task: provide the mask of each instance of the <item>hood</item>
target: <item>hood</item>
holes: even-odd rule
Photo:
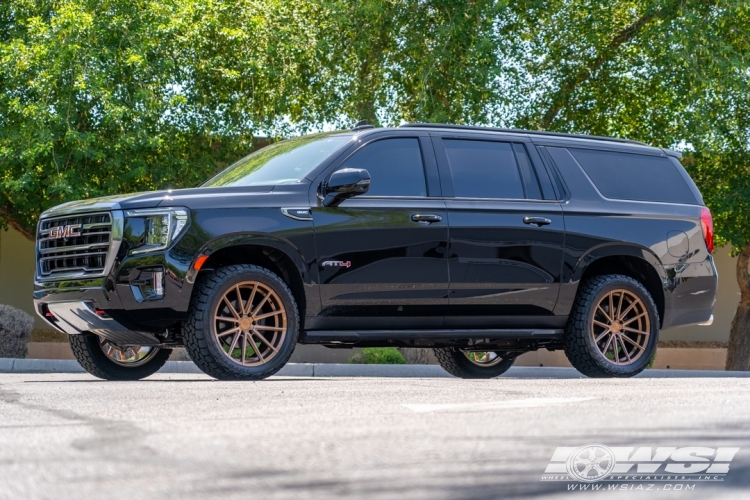
[[[60,214],[120,210],[142,209],[171,206],[195,209],[204,208],[221,208],[262,206],[270,203],[269,196],[273,197],[276,202],[278,198],[299,198],[303,196],[306,201],[309,181],[292,185],[274,186],[276,185],[208,188],[193,188],[124,194],[108,196],[70,202],[58,205],[45,211],[40,217],[44,218],[52,214]]]

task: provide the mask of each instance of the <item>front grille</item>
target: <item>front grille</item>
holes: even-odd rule
[[[76,276],[97,275],[104,274],[109,249],[112,236],[112,215],[106,211],[101,213],[71,215],[48,218],[41,221],[37,237],[38,259],[37,265],[39,276],[45,278],[52,278],[72,275]],[[73,225],[73,229],[66,232],[65,228]]]

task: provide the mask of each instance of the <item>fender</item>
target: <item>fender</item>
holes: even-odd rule
[[[652,250],[647,247],[633,243],[619,242],[606,242],[587,249],[572,265],[565,263],[563,271],[562,281],[557,303],[554,311],[556,315],[569,315],[571,309],[577,293],[580,282],[586,270],[596,261],[608,257],[634,257],[643,261],[651,266],[657,274],[661,283],[662,297],[653,297],[657,304],[663,304],[668,280],[665,268],[661,261]]]
[[[667,280],[667,274],[664,266],[661,261],[652,250],[644,246],[632,243],[616,242],[607,242],[593,247],[587,250],[576,262],[568,279],[573,282],[579,282],[585,271],[592,263],[601,258],[612,256],[630,256],[639,258],[644,260],[652,266],[659,276],[664,284]]]
[[[203,243],[195,255],[186,277],[187,282],[193,284],[198,273],[195,269],[195,263],[198,258],[205,256],[209,256],[219,250],[235,246],[265,246],[279,250],[289,257],[294,262],[304,284],[313,284],[313,278],[310,269],[301,252],[292,242],[284,238],[266,233],[238,232],[223,235]]]

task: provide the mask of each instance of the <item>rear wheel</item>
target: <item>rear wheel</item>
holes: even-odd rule
[[[77,360],[86,371],[99,378],[107,380],[138,380],[149,376],[158,371],[167,362],[172,350],[147,346],[131,346],[121,347],[108,341],[104,338],[91,333],[84,333],[68,336],[71,349]]]
[[[435,348],[434,352],[439,363],[443,369],[455,376],[467,379],[486,379],[496,377],[504,373],[513,365],[515,358],[503,357],[507,354],[502,352],[480,351],[465,351],[455,348]]]
[[[187,352],[199,368],[210,376],[223,380],[257,380],[271,376],[283,367],[291,356],[297,343],[299,321],[296,302],[286,283],[275,274],[264,268],[251,265],[236,265],[221,268],[203,277],[195,292],[188,317],[184,324],[183,333]]]
[[[652,297],[642,284],[632,278],[622,275],[607,275],[593,278],[583,283],[574,304],[564,337],[566,355],[573,366],[585,375],[592,377],[632,377],[646,368],[655,353],[659,332],[659,316]]]

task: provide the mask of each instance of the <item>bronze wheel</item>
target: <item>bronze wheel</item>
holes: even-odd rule
[[[111,343],[103,337],[99,337],[99,346],[110,361],[120,366],[129,367],[134,367],[141,366],[149,362],[157,353],[159,349],[155,347],[145,346],[134,346],[120,347]]]
[[[496,377],[506,372],[514,363],[516,357],[502,357],[506,353],[500,352],[472,351],[467,351],[452,347],[434,348],[433,351],[441,367],[449,373],[455,376],[467,379],[487,379]]]
[[[494,366],[502,362],[503,358],[494,352],[464,351],[465,355],[468,359],[472,363],[482,367],[487,367]]]
[[[233,362],[243,366],[258,366],[267,363],[277,355],[285,339],[287,332],[287,313],[278,294],[268,286],[258,281],[243,281],[235,285],[226,292],[218,303],[214,315],[214,335],[225,355]]]
[[[651,332],[651,325],[649,314],[643,301],[633,293],[624,289],[616,289],[606,293],[594,309],[591,324],[591,334],[598,349],[602,356],[611,363],[617,365],[629,365],[640,359],[646,350]]]
[[[660,321],[657,307],[652,296],[643,284],[629,276],[611,274],[595,276],[581,283],[562,339],[566,357],[577,370],[590,377],[632,377],[644,370],[655,354],[658,342]]]

